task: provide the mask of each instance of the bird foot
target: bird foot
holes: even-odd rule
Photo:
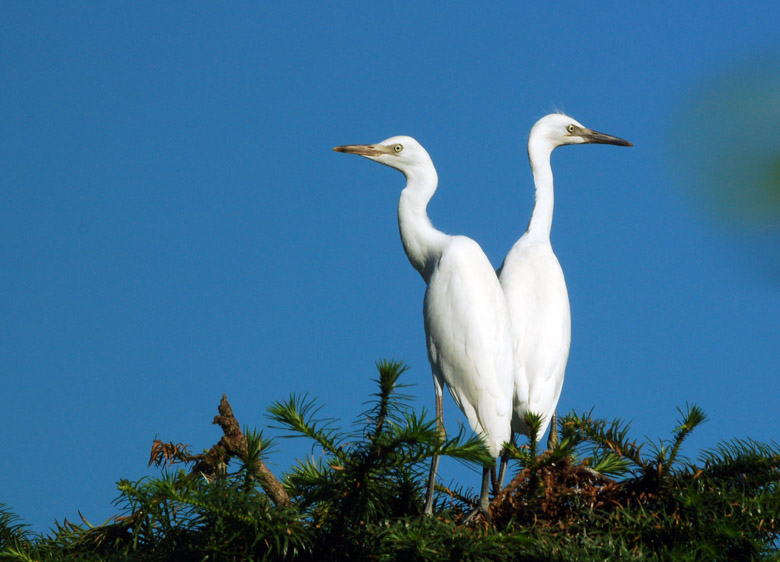
[[[477,515],[481,513],[488,522],[492,521],[490,514],[488,509],[481,506],[477,506],[462,519],[457,525],[466,525],[470,524],[474,520]]]

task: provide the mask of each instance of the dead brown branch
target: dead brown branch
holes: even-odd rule
[[[153,443],[149,465],[164,466],[178,462],[194,462],[192,472],[211,476],[223,474],[231,457],[246,459],[248,451],[248,445],[246,437],[241,430],[240,426],[224,393],[218,407],[219,415],[215,416],[213,423],[219,425],[223,432],[222,438],[204,454],[192,455],[188,453],[187,446],[180,444],[164,443],[157,439]],[[254,469],[254,475],[269,498],[278,506],[290,506],[290,500],[281,483],[262,461],[258,459]]]

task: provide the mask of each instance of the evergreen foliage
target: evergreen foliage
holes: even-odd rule
[[[629,438],[629,423],[596,419],[591,413],[566,415],[558,421],[561,438],[554,450],[538,453],[535,440],[508,448],[518,470],[504,490],[491,503],[492,520],[479,519],[469,526],[457,524],[477,499],[472,494],[439,486],[433,518],[421,515],[430,459],[436,453],[480,465],[491,461],[479,438],[462,433],[442,439],[433,420],[413,411],[399,381],[406,367],[397,361],[379,362],[377,390],[350,431],[341,430],[332,419],[319,418],[319,406],[306,396],[295,395],[268,408],[271,421],[290,436],[312,441],[319,456],[304,458],[282,478],[283,492],[269,495],[262,459],[272,443],[257,432],[244,430],[245,447],[216,446],[205,455],[191,455],[184,446],[154,442],[152,459],[163,467],[159,477],[119,481],[118,515],[101,525],[65,521],[44,535],[33,535],[8,507],[0,503],[0,560],[35,561],[127,560],[131,561],[348,560],[681,560],[780,560],[780,446],[733,438],[701,453],[695,463],[680,456],[682,442],[707,418],[698,406],[687,405],[669,439],[639,444]],[[530,414],[525,420],[532,431],[538,431],[540,418]]]

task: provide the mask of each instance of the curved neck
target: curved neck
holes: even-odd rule
[[[447,239],[447,235],[435,229],[429,220],[426,209],[427,205],[437,188],[438,178],[432,162],[429,166],[417,166],[412,170],[404,172],[407,178],[407,184],[400,197],[398,207],[398,220],[401,239],[406,255],[413,266],[422,276],[427,283],[435,264],[442,252]]]
[[[528,150],[529,160],[535,184],[535,203],[532,215],[527,230],[530,235],[549,240],[553,217],[554,199],[553,176],[550,161],[551,154],[554,147],[550,147],[548,143],[537,142],[529,140]]]

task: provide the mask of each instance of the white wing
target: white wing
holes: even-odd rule
[[[541,414],[546,417],[538,437],[544,433],[555,410],[560,395],[570,348],[571,332],[571,319],[568,295],[562,269],[548,242],[523,236],[513,247],[507,256],[499,273],[500,279],[509,307],[514,338],[515,374],[515,390],[513,430],[528,433],[521,419],[529,411]]]
[[[424,300],[424,319],[430,361],[435,375],[443,379],[455,401],[465,414],[473,430],[482,436],[493,456],[497,456],[504,442],[510,440],[511,428],[513,385],[513,360],[509,313],[501,286],[490,263],[476,242],[466,237],[455,236],[450,238],[429,281]]]

